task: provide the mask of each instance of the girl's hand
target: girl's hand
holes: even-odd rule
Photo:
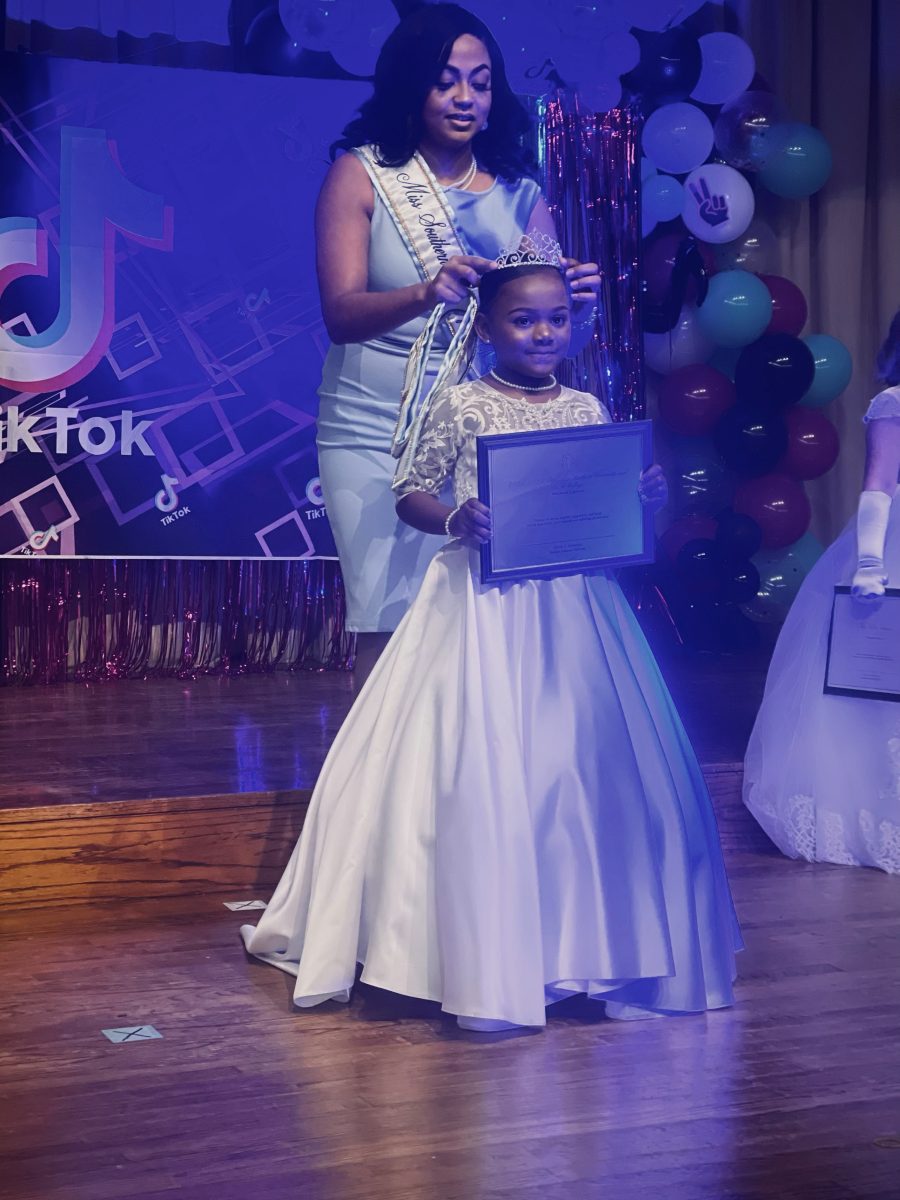
[[[638,489],[642,504],[648,507],[655,512],[662,508],[668,500],[668,489],[666,480],[661,467],[656,463],[643,472],[641,476]]]
[[[492,535],[491,515],[490,509],[476,498],[470,498],[453,513],[448,526],[450,535],[471,546],[478,546],[489,541]]]
[[[572,317],[574,322],[583,319],[590,310],[597,306],[601,281],[598,264],[590,262],[580,263],[574,258],[566,258],[562,260],[565,268],[565,277],[573,307]]]
[[[455,255],[448,260],[426,287],[426,301],[428,308],[435,308],[440,302],[452,307],[463,305],[468,301],[472,288],[477,286],[481,278],[487,271],[495,269],[496,264],[482,257],[466,255]]]
[[[853,596],[862,599],[874,599],[884,596],[887,577],[883,564],[881,565],[859,565],[852,580],[851,592]]]

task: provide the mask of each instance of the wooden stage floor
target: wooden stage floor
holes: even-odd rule
[[[585,1000],[556,1006],[541,1034],[463,1034],[433,1006],[357,987],[350,1005],[293,1010],[288,976],[245,958],[237,930],[255,914],[228,911],[222,901],[267,898],[273,874],[254,873],[252,830],[281,815],[280,841],[269,841],[283,862],[324,754],[353,696],[347,675],[287,675],[0,690],[0,831],[12,849],[0,866],[0,970],[4,984],[0,1029],[0,1200],[565,1200],[900,1200],[900,940],[897,936],[900,880],[874,871],[794,863],[777,856],[736,801],[734,781],[764,681],[763,660],[670,660],[664,669],[708,775],[733,780],[718,798],[728,865],[745,940],[734,1009],[704,1016],[625,1024],[607,1021]],[[231,850],[201,879],[198,859],[228,839],[248,849],[242,886],[222,893],[237,860]],[[100,1031],[154,1025],[163,1038],[111,1044]],[[73,885],[47,887],[35,873],[81,870]],[[115,870],[92,890],[85,881],[107,852]],[[18,869],[27,903],[9,888]],[[25,849],[15,870],[17,828]]]
[[[353,699],[352,677],[344,672],[166,679],[136,680],[26,688],[0,688],[0,808],[189,796],[311,789],[325,755]],[[669,656],[662,667],[702,764],[739,764],[765,682],[766,656],[758,653],[719,658]]]
[[[291,1010],[288,975],[244,958],[237,927],[253,914],[230,912],[213,896],[4,912],[0,956],[4,996],[0,1061],[3,1200],[538,1200],[896,1200],[900,1195],[900,939],[896,936],[900,879],[869,870],[798,864],[768,853],[728,853],[732,882],[746,940],[734,1009],[701,1016],[632,1023],[607,1022],[586,1002],[560,1005],[541,1034],[463,1034],[434,1007],[358,987],[350,1007]],[[151,1023],[163,1039],[110,1045],[100,1030]]]

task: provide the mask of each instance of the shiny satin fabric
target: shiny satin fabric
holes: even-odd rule
[[[259,926],[242,930],[248,951],[296,975],[294,1002],[301,1006],[348,996],[360,961],[363,981],[387,990],[437,1001],[449,1012],[536,1027],[545,1023],[545,1005],[573,991],[602,997],[621,1014],[699,1012],[730,1004],[739,937],[708,794],[696,760],[645,640],[615,581],[604,576],[521,582],[488,589],[478,583],[476,553],[451,542],[430,564],[423,587],[339,733],[319,779],[299,844]]]

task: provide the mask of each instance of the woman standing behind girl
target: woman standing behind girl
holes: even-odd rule
[[[439,303],[462,305],[500,250],[530,228],[554,234],[553,223],[534,178],[527,115],[509,87],[498,45],[482,22],[456,4],[427,4],[400,22],[383,46],[376,68],[373,93],[336,146],[348,151],[331,166],[318,202],[316,224],[318,270],[323,316],[331,341],[319,393],[318,444],[321,484],[341,563],[347,599],[347,629],[358,634],[357,680],[363,681],[416,592],[439,541],[397,521],[391,487],[395,464],[390,452],[407,359],[429,313]],[[599,281],[596,266],[569,261],[567,276],[587,336]],[[418,244],[414,239],[423,207],[447,244]]]
[[[866,466],[857,515],[815,565],[802,584],[780,634],[770,666],[765,693],[748,746],[744,775],[744,800],[749,809],[782,852],[791,857],[847,865],[865,865],[900,874],[900,702],[823,693],[829,630],[835,584],[850,584],[860,603],[875,603],[887,585],[900,586],[900,319],[898,310],[878,356],[877,371],[886,387],[873,398],[866,413]]]
[[[319,778],[299,843],[259,926],[241,930],[249,952],[297,976],[293,1001],[301,1007],[348,997],[360,962],[364,983],[437,1002],[467,1029],[544,1025],[546,1005],[576,992],[600,998],[616,1019],[705,1010],[731,1004],[737,929],[707,788],[655,661],[614,578],[606,573],[482,586],[476,546],[490,537],[491,513],[476,499],[476,438],[482,434],[606,423],[610,416],[595,397],[560,386],[552,373],[570,344],[570,303],[562,271],[553,265],[492,270],[482,278],[477,333],[493,345],[497,366],[485,377],[450,388],[436,398],[398,488],[399,517],[419,531],[451,538],[430,564],[423,585],[339,732]],[[655,466],[640,479],[642,501],[656,508],[665,501],[665,480]],[[452,507],[439,498],[448,481],[455,491]]]

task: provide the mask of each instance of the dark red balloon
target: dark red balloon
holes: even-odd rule
[[[705,364],[692,364],[679,369],[663,377],[658,396],[660,418],[672,430],[685,436],[702,436],[713,429],[724,412],[734,404],[736,396],[734,385],[723,373]]]
[[[784,456],[778,466],[778,470],[798,480],[808,480],[816,478],[827,472],[834,464],[838,456],[840,447],[838,432],[833,423],[818,410],[802,406],[795,406],[784,413],[788,437],[788,446]]]
[[[713,517],[696,514],[692,514],[678,519],[671,524],[659,538],[660,548],[671,563],[675,562],[682,547],[692,540],[699,539],[714,539],[717,528],[717,522]]]
[[[783,333],[798,337],[806,322],[808,315],[807,302],[800,288],[790,280],[780,276],[762,274],[758,276],[766,286],[772,298],[772,318],[764,333]]]
[[[660,305],[668,295],[677,253],[683,242],[692,236],[684,229],[676,232],[669,231],[652,238],[645,245],[642,274],[646,285],[646,297],[651,304]],[[712,248],[704,243],[697,243],[708,275],[715,273],[716,265]],[[697,297],[697,282],[691,277],[688,281],[685,302],[694,302]]]
[[[802,484],[786,475],[775,473],[743,481],[738,485],[733,504],[734,511],[745,514],[757,522],[763,533],[763,545],[770,548],[778,548],[790,545],[799,539],[807,530],[811,516],[811,507]]]

